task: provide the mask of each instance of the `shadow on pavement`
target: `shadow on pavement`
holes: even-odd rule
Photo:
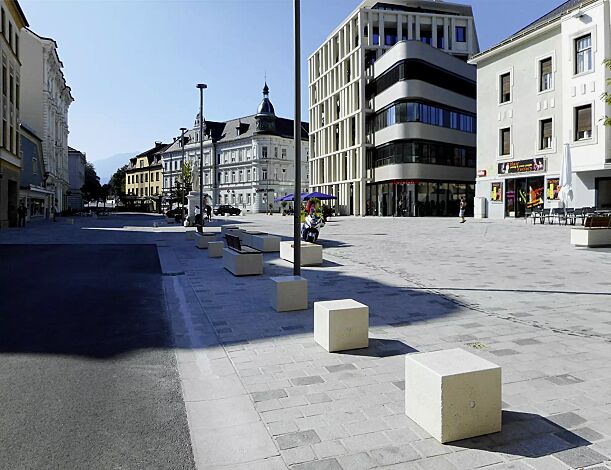
[[[396,340],[369,338],[369,347],[367,348],[343,351],[336,353],[337,354],[360,356],[376,357],[380,358],[385,357],[399,356],[408,354],[418,352],[416,349],[400,341]]]

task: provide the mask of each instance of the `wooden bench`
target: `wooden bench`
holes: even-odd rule
[[[571,229],[571,244],[575,246],[590,247],[596,247],[611,246],[611,216],[595,216],[590,215],[585,218],[583,227],[579,227]]]
[[[263,258],[261,252],[250,247],[242,246],[238,236],[228,234],[225,235],[227,246],[223,251],[223,260],[224,268],[231,272],[235,276],[259,275],[263,273]]]

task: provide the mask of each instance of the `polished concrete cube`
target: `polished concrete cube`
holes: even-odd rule
[[[261,252],[241,253],[229,248],[223,248],[223,260],[224,268],[226,269],[236,276],[240,276],[259,275],[263,273],[263,258]]]
[[[196,240],[196,247],[200,249],[207,249],[210,242],[212,242],[216,241],[216,237],[214,233],[208,233],[204,232],[203,234],[197,233],[194,236]]]
[[[590,229],[583,227],[571,228],[571,244],[576,246],[587,247],[594,247],[611,246],[611,229],[599,228]]]
[[[298,276],[282,276],[280,277],[272,277],[271,280],[274,284],[272,294],[272,306],[276,311],[281,312],[304,310],[308,308],[308,284],[305,278]]]
[[[269,235],[252,235],[249,246],[263,252],[278,252],[280,249],[280,244],[281,238],[277,236]]]
[[[323,260],[322,249],[321,245],[301,241],[301,261],[300,266],[313,266],[322,264]],[[293,241],[284,241],[280,243],[280,257],[283,259],[292,263],[294,262],[293,256],[294,254]]]
[[[368,347],[369,313],[369,307],[351,299],[318,302],[314,302],[314,340],[330,352],[364,348]]]
[[[501,431],[502,402],[501,397],[501,368],[497,365],[463,349],[450,349],[432,352],[405,355],[405,409],[406,415],[442,443],[493,433]]]
[[[267,233],[258,231],[251,231],[241,230],[239,235],[242,245],[251,246],[252,246],[252,237],[255,235],[267,235]]]
[[[219,258],[223,256],[224,244],[222,241],[209,241],[207,247],[208,245],[208,254],[209,258]]]

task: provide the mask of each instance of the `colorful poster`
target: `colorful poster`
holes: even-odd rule
[[[559,178],[548,178],[546,185],[546,197],[548,201],[559,200],[559,190],[560,192]]]
[[[502,202],[503,200],[503,183],[501,182],[494,182],[492,183],[491,184],[491,193],[490,198],[491,202]]]
[[[534,158],[527,160],[513,161],[501,163],[498,164],[498,174],[500,175],[541,171],[545,170],[545,158]]]

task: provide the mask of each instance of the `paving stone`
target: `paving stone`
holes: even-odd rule
[[[323,383],[325,382],[323,378],[319,376],[308,376],[304,377],[298,377],[290,379],[291,383],[296,386],[309,385]]]
[[[389,465],[411,461],[418,459],[420,457],[418,453],[411,445],[407,444],[408,445],[396,446],[392,446],[371,450],[369,453],[372,458],[380,465]]]
[[[291,470],[343,470],[341,466],[336,459],[332,458],[330,459],[320,460],[316,460],[309,462],[304,463],[291,466]]]
[[[315,393],[313,394],[309,394],[305,397],[311,405],[312,404],[313,404],[329,402],[334,401],[325,393]]]
[[[326,369],[331,373],[346,371],[354,370],[358,368],[353,364],[341,364],[337,365],[325,366]]]
[[[573,428],[582,424],[586,422],[582,417],[572,412],[567,412],[565,413],[558,414],[547,417],[549,420],[556,424],[565,428]]]
[[[365,452],[359,453],[336,457],[339,463],[344,470],[368,470],[373,468],[377,466],[377,463]]]
[[[312,449],[318,458],[321,459],[343,455],[348,452],[338,439],[333,441],[325,441],[312,445]]]
[[[519,354],[519,352],[515,350],[511,349],[501,349],[497,350],[494,350],[488,351],[492,354],[496,356],[506,356]]]
[[[437,456],[418,460],[416,463],[418,469],[423,470],[457,470],[457,467],[449,461],[446,457],[442,456]]]
[[[301,446],[314,444],[320,442],[320,439],[314,430],[307,430],[305,431],[296,432],[280,435],[275,438],[279,448],[283,450]]]
[[[268,428],[271,434],[275,436],[299,431],[297,425],[292,421],[279,421],[268,424]]]
[[[562,375],[554,376],[550,377],[546,377],[546,381],[547,380],[557,385],[570,385],[584,382],[583,380],[568,374],[564,374]]]
[[[281,450],[280,452],[281,456],[288,465],[298,464],[316,459],[316,456],[310,446],[302,446]]]
[[[585,467],[601,463],[608,459],[607,457],[587,447],[575,447],[577,448],[568,449],[552,455],[573,468]]]
[[[255,403],[257,402],[261,402],[274,399],[285,398],[288,396],[284,389],[273,389],[275,390],[270,390],[259,392],[250,393]]]

